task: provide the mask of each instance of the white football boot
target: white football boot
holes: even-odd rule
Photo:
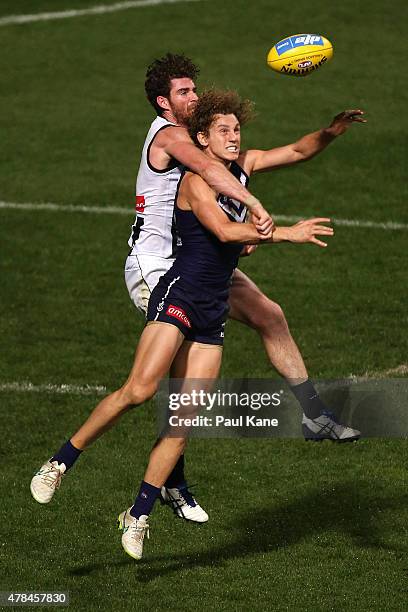
[[[32,496],[38,503],[45,504],[50,502],[55,492],[60,486],[62,478],[66,470],[66,467],[64,463],[58,464],[57,460],[52,462],[47,461],[34,476],[31,481],[30,488]]]
[[[304,438],[307,440],[317,441],[328,440],[340,442],[346,442],[358,440],[361,436],[361,432],[344,425],[338,423],[333,413],[325,411],[313,420],[303,415],[302,422],[302,427]]]
[[[141,560],[143,553],[143,547],[145,534],[149,540],[149,526],[147,522],[149,516],[145,515],[141,515],[138,520],[130,514],[131,507],[120,514],[117,521],[118,529],[122,530],[122,545],[126,553],[136,560]]]
[[[168,488],[163,486],[161,489],[160,500],[162,504],[169,505],[177,516],[186,520],[201,523],[207,522],[209,518],[208,515],[202,507],[198,504],[193,496],[189,491],[187,486],[178,488]]]

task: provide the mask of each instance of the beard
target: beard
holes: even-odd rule
[[[194,109],[194,106],[190,106],[190,108],[186,110],[185,108],[181,109],[178,109],[174,107],[171,109],[172,113],[175,118],[177,122],[177,124],[184,126],[188,123],[188,120],[192,113]]]

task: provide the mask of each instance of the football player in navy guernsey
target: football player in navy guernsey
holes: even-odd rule
[[[211,188],[199,175],[187,170],[181,175],[174,208],[177,232],[181,240],[173,265],[159,280],[150,297],[147,314],[147,323],[141,336],[130,375],[122,387],[102,400],[79,430],[41,469],[32,479],[31,491],[37,502],[48,503],[66,470],[72,466],[82,450],[116,422],[122,414],[152,397],[160,381],[174,364],[174,374],[179,378],[194,371],[194,377],[209,380],[216,378],[220,368],[231,278],[237,265],[243,245],[286,241],[314,243],[325,246],[316,236],[332,236],[333,229],[322,224],[330,220],[323,218],[310,219],[288,228],[272,228],[261,233],[253,223],[245,223],[247,208]],[[240,152],[240,125],[248,119],[251,109],[249,101],[241,101],[235,92],[210,92],[202,95],[190,120],[189,130],[203,154],[218,162],[245,183],[251,173],[269,169],[268,157],[257,151]],[[133,505],[119,515],[119,526],[122,530],[122,545],[126,552],[135,559],[142,558],[144,538],[149,535],[148,517],[184,450],[187,432],[182,435],[160,437],[151,452],[148,466]]]
[[[158,358],[161,365],[154,380],[148,379],[145,384],[155,385],[171,364],[181,367],[179,375],[191,372],[188,361],[192,359],[195,377],[210,381],[217,378],[221,363],[225,321],[229,310],[228,301],[231,277],[237,266],[243,245],[279,242],[283,240],[323,243],[315,235],[332,236],[333,230],[322,223],[329,222],[324,218],[312,219],[295,228],[276,228],[268,234],[261,234],[253,223],[246,223],[247,208],[209,187],[202,177],[187,169],[182,173],[175,199],[174,212],[177,233],[180,239],[175,261],[170,269],[160,278],[149,299],[147,314],[147,325],[140,341],[134,368],[134,384],[138,385],[137,376],[143,369]],[[207,156],[222,163],[245,184],[253,171],[268,170],[268,161],[257,151],[240,152],[240,128],[251,116],[251,103],[246,100],[242,101],[236,92],[208,91],[201,96],[189,121],[189,134]],[[177,427],[172,433],[159,439],[151,454],[146,472],[133,505],[119,515],[118,522],[122,532],[122,546],[129,555],[139,560],[143,553],[144,538],[149,532],[148,518],[156,499],[161,495],[162,488],[183,452],[188,431]],[[178,390],[184,394],[190,387],[191,380]]]
[[[252,214],[256,229],[262,236],[268,236],[274,225],[260,203],[247,191],[245,175],[230,172],[218,161],[205,154],[191,139],[186,126],[198,98],[194,81],[198,73],[197,67],[183,55],[168,54],[155,62],[148,68],[145,85],[147,96],[158,114],[149,131],[142,154],[136,189],[136,204],[137,216],[130,239],[131,251],[126,262],[125,277],[130,296],[137,307],[145,313],[151,293],[161,277],[168,271],[174,261],[176,242],[172,221],[175,195],[183,164],[202,177],[214,191],[234,200],[237,210],[243,202]],[[235,269],[229,296],[229,316],[255,329],[261,336],[271,363],[290,384],[303,409],[303,426],[306,437],[314,439],[355,439],[355,432],[335,423],[325,412],[325,408],[308,377],[301,355],[289,331],[282,309],[261,292],[255,284],[241,272]],[[48,503],[60,484],[63,473],[73,465],[81,452],[113,424],[126,409],[103,400],[80,429],[39,471],[33,479],[31,489],[33,496],[41,503]],[[335,118],[329,127],[305,136],[294,144],[256,153],[269,169],[292,164],[308,159],[322,150],[354,121],[363,121],[361,110],[343,112]],[[185,519],[201,522],[208,520],[207,514],[196,502],[187,487],[184,475],[184,455],[179,459],[161,491],[162,500],[170,505],[177,515]],[[173,377],[200,378],[199,343],[182,343],[171,373]],[[291,241],[309,241],[324,246],[311,231],[313,226],[309,220],[287,229]],[[118,392],[113,395],[116,399],[123,396]]]
[[[185,126],[198,99],[195,82],[199,69],[188,57],[169,53],[151,64],[147,70],[145,88],[147,97],[157,114],[151,125],[144,144],[136,185],[136,217],[129,240],[130,252],[125,264],[125,278],[130,297],[139,311],[146,313],[150,296],[159,279],[172,265],[176,250],[176,236],[173,223],[174,198],[183,164],[202,177],[211,188],[236,200],[237,207],[241,201],[257,212],[260,221],[265,222],[260,205],[249,193],[243,176],[224,173],[221,166],[195,146]],[[291,335],[283,312],[279,305],[271,300],[241,271],[235,270],[229,300],[229,317],[255,329],[261,336],[271,364],[288,381],[303,410],[303,430],[306,438],[319,439],[346,439],[351,432],[335,423],[326,410],[308,376],[302,357]],[[362,110],[351,110],[338,114],[329,127],[307,135],[290,145],[258,153],[266,158],[270,169],[291,165],[311,158],[320,152],[355,121],[364,121]],[[193,520],[201,520],[204,515],[187,488],[184,473],[184,455],[179,461],[162,491],[163,499],[170,504],[178,515]],[[268,229],[267,225],[258,224],[257,230]],[[191,369],[187,376],[194,378],[196,373]],[[190,358],[188,367],[193,368],[194,360]],[[245,247],[248,254],[255,247]]]

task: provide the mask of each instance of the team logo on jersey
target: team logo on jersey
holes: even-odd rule
[[[167,309],[166,314],[169,316],[176,318],[189,328],[191,328],[191,324],[189,319],[185,312],[182,308],[170,304]]]
[[[231,217],[236,221],[241,223],[245,221],[247,211],[246,206],[238,201],[223,195],[219,198],[218,202],[221,208]]]
[[[143,196],[137,196],[136,194],[136,204],[135,206],[136,212],[140,213],[144,213],[145,207],[145,197]]]

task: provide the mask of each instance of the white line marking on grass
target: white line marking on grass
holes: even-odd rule
[[[111,206],[103,206],[69,205],[50,203],[16,203],[0,201],[0,209],[29,210],[41,210],[59,212],[76,212],[96,214],[108,214],[135,215],[135,210],[131,208],[127,208]],[[332,218],[333,225],[361,228],[366,228],[390,230],[408,230],[408,224],[391,221],[377,222],[365,220]],[[274,220],[292,223],[305,218],[305,217],[285,215],[283,214],[273,214]]]
[[[90,385],[82,385],[62,384],[58,385],[54,384],[45,384],[35,385],[27,380],[23,382],[12,382],[0,384],[0,392],[27,393],[40,393],[63,394],[86,395],[102,395],[107,393],[106,387],[98,385],[94,386]]]
[[[368,371],[361,375],[350,374],[349,379],[363,380],[383,378],[395,378],[404,377],[408,375],[408,364],[402,364],[398,366],[390,369],[379,371]]]
[[[97,395],[105,395],[109,392],[106,387],[102,385],[90,385],[56,384],[48,383],[36,385],[28,381],[12,382],[0,383],[0,392],[27,393],[64,394],[69,394],[82,396]],[[361,381],[373,379],[392,378],[405,377],[408,373],[408,364],[402,364],[397,367],[381,371],[366,372],[365,374],[361,375],[350,374],[348,378],[355,381]]]
[[[401,364],[401,365],[391,369],[388,370],[384,373],[388,376],[399,375],[407,375],[408,373],[408,364]]]
[[[22,24],[34,22],[56,20],[68,18],[79,17],[86,15],[94,15],[111,13],[146,6],[152,6],[164,4],[171,4],[181,2],[194,2],[199,0],[132,0],[125,2],[121,2],[109,5],[105,5],[90,7],[85,9],[73,10],[69,10],[57,12],[50,12],[34,14],[18,15],[11,15],[0,18],[0,26],[5,26],[13,24]]]
[[[76,212],[96,214],[110,214],[135,215],[136,211],[130,207],[129,208],[109,206],[104,207],[100,206],[73,205],[69,205],[50,203],[41,203],[37,204],[33,203],[13,203],[0,201],[0,209],[29,210],[40,210],[58,212]]]
[[[408,230],[408,224],[391,221],[377,222],[365,220],[349,219],[341,219],[333,217],[330,219],[334,225],[343,226],[363,228],[369,228],[391,230]],[[287,222],[296,222],[308,217],[282,215],[278,214],[273,216],[274,219]]]

